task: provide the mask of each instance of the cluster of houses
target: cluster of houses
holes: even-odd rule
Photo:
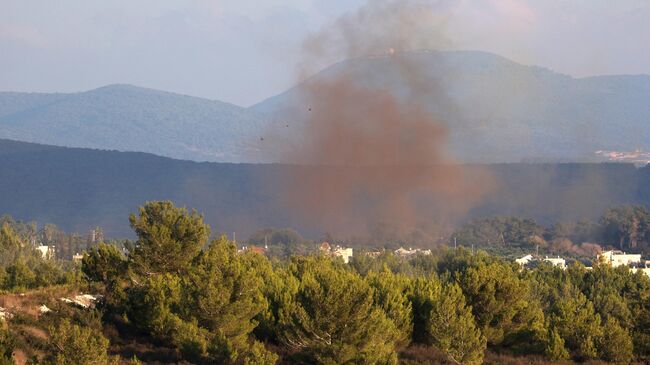
[[[353,256],[353,249],[344,247],[337,245],[332,246],[329,242],[325,241],[320,244],[319,248],[319,252],[324,255],[334,257],[342,257],[343,262],[347,264]],[[265,255],[268,253],[268,246],[260,247],[252,245],[248,246],[243,246],[237,250],[239,254],[249,252]]]
[[[632,272],[640,271],[650,276],[650,260],[642,260],[642,254],[631,254],[616,250],[611,250],[609,251],[605,251],[597,255],[596,262],[603,264],[607,264],[616,267],[622,266],[629,267]],[[562,269],[566,268],[566,260],[558,256],[554,258],[552,257],[536,258],[530,254],[515,260],[515,262],[523,267],[527,266],[531,263],[537,261],[547,262]],[[587,267],[587,269],[591,269],[591,267]]]
[[[340,246],[340,245],[331,246],[330,243],[325,241],[321,243],[319,249],[322,254],[327,255],[334,257],[341,257],[344,263],[348,264],[353,255],[353,249]]]
[[[40,245],[35,248],[41,253],[43,259],[48,260],[54,259],[56,256],[56,247],[54,246]],[[72,257],[73,262],[80,262],[83,258],[83,253],[75,253]]]
[[[417,248],[413,248],[409,247],[408,249],[401,247],[400,248],[394,251],[394,254],[399,257],[406,258],[415,257],[413,256],[422,255],[431,255],[431,250],[427,249],[425,250]]]

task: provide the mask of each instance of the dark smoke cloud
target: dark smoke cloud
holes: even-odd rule
[[[308,79],[305,83],[303,98],[308,120],[285,159],[312,167],[296,168],[287,185],[290,208],[314,227],[341,235],[348,235],[366,231],[378,223],[387,222],[403,229],[433,223],[449,223],[463,216],[493,186],[491,177],[479,169],[468,172],[447,154],[447,131],[445,125],[421,106],[425,100],[447,100],[444,88],[425,76],[427,70],[403,55],[408,51],[426,48],[437,48],[445,44],[443,9],[445,2],[416,1],[372,1],[353,14],[345,15],[332,26],[306,39],[304,63],[298,76],[304,76],[315,68],[339,58],[382,57],[390,63],[407,89],[398,97],[385,90],[374,88],[351,77],[344,71],[326,78]]]

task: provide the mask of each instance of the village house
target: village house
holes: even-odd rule
[[[351,257],[353,257],[353,248],[346,248],[336,244],[333,250],[329,242],[321,242],[319,249],[323,254],[332,256],[337,257],[341,257],[346,264],[349,263]]]
[[[566,267],[566,260],[557,256],[559,257],[553,258],[546,257],[542,260],[550,263],[554,266],[561,267],[559,268],[565,269]]]
[[[338,246],[337,246],[333,252],[333,256],[337,257],[341,257],[346,264],[349,263],[351,257],[353,257],[353,249],[351,248],[346,248]]]
[[[407,249],[401,247],[393,252],[396,254],[394,255],[405,258],[412,257],[418,254],[425,255],[429,255],[431,254],[431,250],[427,249],[428,250],[424,250],[416,248],[414,249],[410,247]]]
[[[376,251],[371,251],[365,252],[365,255],[372,258],[376,258],[380,256],[384,253],[384,250],[374,250]]]
[[[55,256],[55,246],[53,246],[39,245],[38,247],[37,245],[37,249],[41,254],[43,259],[50,260],[48,259],[53,259]]]
[[[515,259],[515,262],[521,266],[522,268],[527,266],[532,262],[538,260],[550,263],[552,265],[564,269],[566,268],[566,260],[560,257],[552,258],[546,257],[542,259],[537,259],[531,254],[522,257],[518,259]]]
[[[524,266],[528,265],[533,259],[533,256],[529,254],[521,258],[515,260],[516,263],[523,267]]]
[[[636,267],[641,266],[641,254],[628,254],[624,252],[616,250],[611,250],[603,252],[597,256],[597,262],[603,262],[609,264],[613,267],[624,266],[634,266]]]

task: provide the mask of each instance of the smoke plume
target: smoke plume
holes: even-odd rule
[[[478,169],[468,172],[447,153],[447,127],[422,106],[429,100],[448,100],[443,86],[426,77],[428,70],[408,55],[411,50],[440,48],[446,44],[444,32],[444,4],[427,1],[372,1],[353,14],[344,15],[332,26],[306,39],[304,62],[298,74],[302,78],[324,63],[341,59],[370,59],[389,63],[393,74],[407,88],[396,96],[373,81],[385,75],[376,74],[360,80],[343,68],[324,77],[307,79],[302,90],[307,123],[300,131],[285,159],[303,165],[295,169],[287,186],[290,207],[301,217],[319,229],[342,235],[366,232],[378,223],[389,223],[405,230],[433,224],[450,223],[464,215],[492,187],[492,179]]]

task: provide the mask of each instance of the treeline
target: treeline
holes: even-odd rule
[[[555,253],[574,253],[591,256],[600,250],[602,246],[612,247],[622,250],[641,252],[648,252],[650,248],[650,212],[643,206],[633,206],[627,205],[609,209],[596,221],[583,220],[577,221],[558,222],[549,227],[544,227],[532,219],[524,219],[516,217],[499,217],[478,219],[467,223],[455,231],[451,236],[460,244],[468,247],[474,245],[481,247],[494,246],[515,246],[531,248],[537,247]]]
[[[18,220],[14,220],[10,215],[4,215],[0,217],[0,227],[7,225],[25,245],[38,246],[38,245],[51,246],[55,247],[54,258],[62,260],[72,260],[73,255],[82,253],[90,247],[105,240],[102,227],[96,227],[86,234],[70,233],[66,233],[54,224],[45,224],[43,227],[39,228],[36,222],[25,222]]]
[[[90,250],[83,259],[82,270],[88,280],[102,284],[105,290],[104,323],[119,323],[123,335],[144,334],[156,343],[174,349],[180,361],[195,363],[270,364],[280,363],[331,364],[354,363],[383,364],[443,361],[467,364],[481,364],[487,351],[517,356],[536,355],[549,360],[583,360],[596,359],[619,363],[650,360],[650,280],[641,273],[632,274],[628,269],[596,265],[591,271],[577,263],[564,270],[544,265],[529,271],[479,251],[442,249],[435,254],[406,261],[387,253],[377,258],[356,255],[349,266],[339,260],[317,255],[293,257],[287,262],[272,261],[258,253],[238,253],[234,244],[223,237],[208,242],[210,230],[197,213],[174,207],[170,202],[152,202],[145,205],[129,220],[138,238],[133,250],[125,257],[115,246],[102,244]]]
[[[35,245],[25,239],[33,226],[14,222],[12,223],[5,221],[0,227],[0,291],[20,291],[53,285],[76,283],[82,279],[79,270],[75,269],[73,263],[46,259],[41,252],[37,250]]]

